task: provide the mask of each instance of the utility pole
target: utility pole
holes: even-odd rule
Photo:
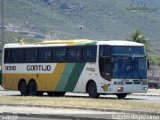
[[[3,1],[4,0],[1,0],[1,44],[0,48],[1,46],[0,51],[1,51],[0,56],[0,63],[1,65],[0,66],[2,67],[2,59],[3,53],[4,39],[4,10],[3,6],[4,8]],[[0,69],[1,71],[1,67]]]
[[[4,45],[4,11],[2,10],[4,10],[3,6],[4,8],[3,4],[3,0],[1,0],[1,13],[2,11],[1,16],[1,53]]]

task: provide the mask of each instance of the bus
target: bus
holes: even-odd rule
[[[36,95],[41,96],[46,93],[50,96],[64,96],[66,92],[84,93],[88,93],[90,98],[97,98],[101,95],[116,95],[120,99],[125,98],[128,94],[135,93],[143,93],[147,92],[148,88],[147,73],[147,61],[145,49],[143,44],[138,43],[129,41],[122,40],[118,40],[100,41],[80,39],[81,40],[60,40],[46,41],[29,44],[21,43],[6,44],[4,47],[3,59],[2,60],[3,88],[9,90],[15,90],[20,91],[21,95],[25,96],[29,95],[34,96]]]

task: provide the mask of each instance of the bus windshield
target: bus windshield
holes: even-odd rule
[[[134,79],[146,79],[147,75],[147,65],[146,58],[144,57],[114,57],[112,58],[113,70],[113,74],[112,74],[113,76],[111,77],[115,78],[119,78]]]
[[[107,74],[108,76],[108,72],[104,72],[107,70],[103,69],[107,67],[111,64],[110,69],[106,69],[110,71],[110,77],[119,79],[120,78],[125,79],[123,78],[130,79],[146,79],[147,77],[147,64],[145,51],[144,46],[101,46],[100,51],[100,72],[103,78],[103,74],[103,73]],[[106,62],[110,60],[110,62]],[[106,78],[106,75],[105,76],[104,78]]]
[[[111,49],[111,54],[114,55],[145,55],[144,47],[142,46],[113,46]]]

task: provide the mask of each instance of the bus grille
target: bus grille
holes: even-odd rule
[[[134,84],[141,84],[141,80],[133,80]]]

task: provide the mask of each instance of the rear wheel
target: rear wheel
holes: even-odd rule
[[[37,95],[37,83],[36,85],[35,81],[31,81],[29,84],[29,95],[33,96]]]
[[[65,92],[54,92],[54,96],[64,96],[65,94]]]
[[[25,81],[21,81],[19,84],[19,90],[22,96],[27,96],[28,94],[28,87],[26,82]]]
[[[89,95],[89,97],[94,98],[98,98],[99,96],[99,94],[97,92],[97,87],[95,83],[94,82],[90,82],[87,87],[87,91]]]
[[[119,98],[117,99],[126,99],[124,98],[128,95],[123,93],[121,94],[117,94],[115,95]]]

